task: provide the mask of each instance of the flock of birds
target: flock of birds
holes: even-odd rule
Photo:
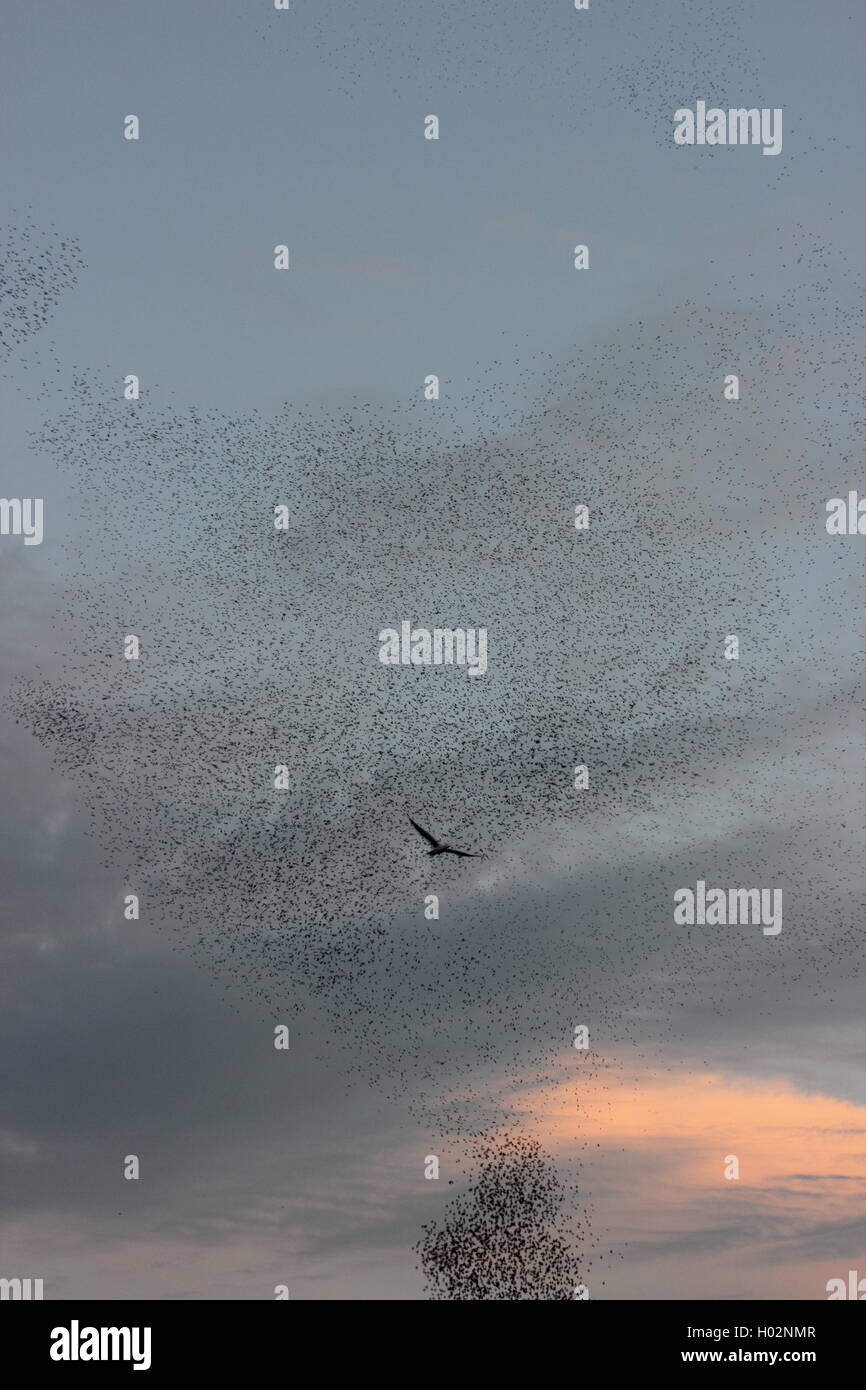
[[[44,337],[42,331],[48,325],[62,297],[75,287],[86,266],[77,238],[61,234],[55,225],[39,227],[28,211],[17,216],[14,222],[0,229],[0,375],[3,379],[20,381],[25,349],[31,349],[34,341]],[[26,365],[30,376],[28,399],[38,398],[42,400],[66,386],[55,345],[50,339]],[[50,357],[50,377],[46,358]]]
[[[863,360],[860,325],[813,240],[797,230],[779,241],[790,268],[787,291],[743,314],[690,303],[624,327],[575,357],[528,361],[518,387],[483,377],[473,397],[476,425],[416,406],[285,407],[270,419],[117,399],[117,383],[82,374],[37,440],[75,484],[97,544],[70,547],[71,583],[57,621],[66,648],[62,674],[19,681],[14,712],[80,785],[110,865],[127,864],[148,913],[160,913],[195,959],[272,1010],[313,997],[335,1021],[330,1042],[345,1066],[409,1105],[424,1123],[470,1142],[513,1119],[508,1091],[557,1075],[574,1021],[590,1021],[594,1048],[575,1057],[579,1075],[600,1077],[608,1049],[675,1044],[692,1000],[760,998],[768,1017],[799,980],[834,985],[858,948],[857,900],[838,897],[832,915],[817,912],[848,843],[823,864],[802,853],[813,815],[772,798],[772,766],[789,741],[799,756],[827,726],[826,698],[859,708],[862,659],[809,619],[818,588],[809,568],[825,561],[822,502],[835,491],[848,428],[851,362]],[[722,882],[785,884],[784,950],[769,961],[759,935],[673,932],[671,890],[703,874],[709,862]],[[452,668],[382,667],[375,635],[405,614],[409,589],[412,615],[433,624],[489,627],[489,671],[474,681]],[[408,789],[447,842],[408,818],[430,849],[421,866],[401,830],[399,807]],[[450,842],[470,833],[486,848],[479,866],[432,876],[428,865],[477,858]],[[744,396],[724,403],[720,376],[730,363],[741,367]],[[726,807],[725,834],[707,816],[702,838],[696,806]],[[723,636],[735,631],[744,644],[740,663],[722,661]],[[274,529],[274,506],[291,498],[292,532]],[[440,895],[441,918],[429,923],[421,910],[429,892]],[[121,659],[125,633],[141,637],[139,661]],[[576,501],[591,506],[590,530],[573,529]],[[433,1239],[422,1256],[429,1273],[444,1248]],[[575,792],[574,765],[590,768],[589,788]],[[289,789],[274,789],[274,766],[289,767]],[[804,641],[813,688],[802,685]]]
[[[584,1254],[581,1264],[575,1262],[575,1248],[586,1249],[589,1234],[586,1219],[574,1216],[579,1204],[576,1189],[568,1190],[554,1165],[534,1138],[512,1131],[473,1145],[477,1174],[451,1204],[442,1221],[427,1223],[415,1248],[431,1301],[559,1301],[585,1297],[591,1261]]]
[[[759,999],[768,1016],[802,980],[834,987],[859,947],[858,900],[842,895],[819,911],[854,841],[851,825],[811,860],[804,852],[813,810],[795,813],[774,782],[776,760],[806,760],[816,738],[832,751],[835,713],[862,713],[862,661],[816,619],[828,563],[843,586],[854,573],[841,549],[828,561],[820,522],[854,426],[850,385],[864,359],[863,326],[848,272],[801,227],[778,231],[779,285],[750,291],[747,312],[716,306],[738,298],[731,285],[621,325],[579,352],[527,359],[516,379],[492,363],[459,402],[298,406],[241,415],[177,405],[155,393],[127,403],[110,376],[82,371],[36,440],[78,489],[82,523],[99,543],[69,548],[70,584],[56,623],[66,650],[62,673],[19,680],[13,712],[80,785],[109,866],[130,865],[133,890],[197,961],[270,1011],[313,998],[333,1021],[330,1045],[344,1066],[409,1105],[424,1123],[467,1141],[477,1176],[417,1246],[431,1298],[573,1298],[575,1237],[563,1229],[561,1180],[534,1141],[509,1130],[513,1088],[547,1084],[569,1055],[579,1074],[601,1078],[608,1048],[658,1049],[681,1040],[692,1001]],[[769,959],[761,936],[674,932],[670,894],[710,865],[721,881],[785,884],[784,948]],[[57,236],[47,257],[30,227],[4,241],[3,345],[11,353],[42,326],[83,267],[78,246]],[[450,669],[386,668],[376,661],[376,632],[407,616],[430,625],[488,627],[489,671],[473,681]],[[622,66],[615,80],[649,111],[677,85],[659,41],[658,65]],[[405,39],[340,5],[342,32],[361,74],[365,50]],[[482,5],[460,21],[491,31],[479,80],[495,79],[497,10]],[[407,793],[419,808],[409,823],[430,848],[422,861],[404,834]],[[591,1024],[592,1051],[568,1054],[573,1021]],[[711,7],[702,0],[684,22],[694,48]],[[533,21],[527,63],[540,64],[549,32]],[[725,372],[742,374],[742,400],[723,400]],[[721,659],[725,634],[741,635],[742,660]],[[274,506],[291,501],[291,531],[275,530]],[[140,660],[121,659],[123,637],[140,636]],[[687,42],[677,58],[693,84],[696,59]],[[422,907],[430,892],[440,897],[440,918],[427,921]],[[334,43],[325,4],[310,22]],[[590,506],[590,529],[574,529],[575,504]],[[589,788],[574,789],[575,765],[589,767]],[[274,787],[274,767],[288,767],[288,789]]]

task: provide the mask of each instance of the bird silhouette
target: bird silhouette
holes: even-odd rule
[[[448,853],[461,857],[483,857],[482,854],[459,850],[450,846],[444,842],[439,841],[431,834],[420,826],[407,812],[411,824],[426,841],[434,847],[427,852],[431,856]]]

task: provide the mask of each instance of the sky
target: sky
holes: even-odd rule
[[[866,1270],[861,857],[863,727],[859,536],[828,536],[825,503],[857,487],[864,348],[859,277],[862,13],[846,3],[593,0],[585,13],[565,4],[254,3],[14,7],[4,18],[2,497],[44,497],[44,543],[0,535],[3,956],[0,1275],[44,1278],[47,1298],[245,1299],[418,1300],[437,1295],[422,1232],[452,1229],[459,1198],[482,1204],[486,1174],[521,1170],[508,1136],[538,1149],[570,1230],[566,1278],[599,1299],[822,1299],[828,1279]],[[488,673],[382,666],[376,634],[401,622],[488,629]],[[783,108],[783,149],[676,147],[672,113],[696,103]],[[695,883],[783,889],[783,929],[675,924],[673,892]],[[406,813],[484,860],[428,860]],[[141,636],[142,660],[122,660],[126,633]],[[123,400],[126,374],[140,377],[141,401]],[[127,893],[141,895],[140,919],[123,918]],[[726,374],[739,374],[740,400],[723,399]],[[122,138],[127,114],[140,116],[140,140]],[[572,524],[577,503],[591,508],[585,535]],[[740,660],[724,659],[726,635],[740,635]],[[289,507],[287,534],[271,522],[276,503]]]

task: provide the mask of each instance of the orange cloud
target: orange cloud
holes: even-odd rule
[[[616,1071],[613,1067],[582,1072],[578,1082],[572,1079],[510,1097],[512,1104],[524,1114],[526,1125],[549,1149],[567,1147],[576,1139],[594,1139],[608,1146],[621,1146],[670,1155],[673,1179],[693,1185],[716,1184],[722,1176],[723,1158],[730,1153],[740,1158],[740,1181],[756,1186],[774,1182],[783,1174],[844,1175],[866,1181],[866,1107],[818,1093],[804,1095],[784,1079],[749,1079],[716,1073]]]

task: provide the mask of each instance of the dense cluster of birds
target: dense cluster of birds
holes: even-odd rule
[[[570,1191],[535,1138],[512,1131],[475,1142],[476,1177],[452,1200],[441,1221],[426,1223],[416,1248],[429,1299],[436,1301],[547,1301],[569,1300],[588,1296],[587,1273],[591,1263],[585,1255],[579,1268],[574,1251],[585,1246],[585,1221],[574,1216],[579,1206],[577,1190]]]

